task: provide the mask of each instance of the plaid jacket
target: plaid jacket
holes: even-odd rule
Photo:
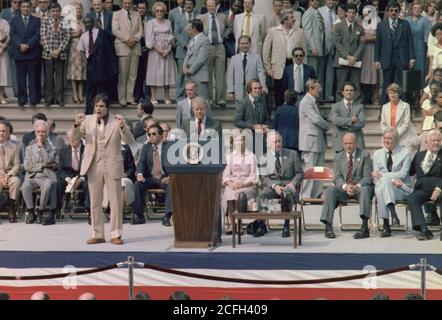
[[[48,18],[42,18],[41,23],[40,33],[41,43],[43,47],[43,53],[42,55],[43,59],[52,59],[50,55],[50,51],[61,48],[61,52],[59,56],[61,60],[66,60],[68,56],[69,48],[68,49],[70,38],[69,29],[61,16],[59,23],[58,32],[55,32],[54,27],[54,21],[52,17]]]

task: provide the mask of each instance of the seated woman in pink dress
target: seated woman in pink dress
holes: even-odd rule
[[[258,177],[257,160],[254,153],[246,149],[246,136],[238,129],[234,129],[232,133],[231,141],[231,148],[233,145],[233,151],[225,157],[227,164],[223,173],[222,183],[225,188],[222,196],[221,203],[223,230],[224,228],[224,220],[227,208],[227,202],[230,200],[237,200],[238,196],[241,192],[245,193],[249,203],[253,202],[256,194],[256,186],[258,182]]]

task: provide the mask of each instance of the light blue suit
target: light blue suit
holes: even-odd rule
[[[382,219],[389,219],[389,212],[386,206],[391,203],[393,204],[397,201],[406,198],[413,190],[409,173],[412,157],[408,149],[404,148],[403,149],[398,143],[392,153],[393,163],[391,172],[388,172],[387,167],[387,160],[388,154],[386,149],[384,148],[375,151],[373,157],[373,170],[382,173],[383,177],[377,181],[375,181],[375,193],[377,200],[377,207],[379,214]],[[404,184],[402,188],[395,187],[392,182],[393,179],[398,179],[402,180]]]

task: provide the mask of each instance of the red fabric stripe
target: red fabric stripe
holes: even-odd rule
[[[411,292],[420,293],[418,289],[414,288],[406,289],[373,289],[369,290],[363,289],[325,288],[265,288],[261,287],[251,288],[227,288],[205,287],[154,287],[144,286],[135,288],[135,292],[142,291],[147,293],[155,300],[166,300],[170,294],[176,290],[185,291],[195,300],[221,300],[225,295],[237,300],[268,300],[272,299],[289,300],[312,300],[320,298],[324,298],[328,300],[366,300],[378,293],[384,293],[389,295],[391,299],[403,299],[405,295]],[[93,292],[99,300],[123,300],[128,299],[128,288],[123,286],[80,286],[75,289],[66,290],[62,287],[57,286],[11,287],[0,286],[0,292],[6,292],[10,294],[12,300],[17,300],[21,299],[26,300],[36,291],[44,291],[48,293],[52,300],[75,300],[84,292]],[[427,299],[432,300],[442,300],[442,290],[427,290]]]

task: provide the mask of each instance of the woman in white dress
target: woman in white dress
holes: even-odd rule
[[[3,98],[5,95],[5,87],[10,86],[9,57],[7,50],[8,46],[10,42],[10,37],[9,35],[10,31],[10,27],[7,21],[1,18],[0,19],[0,100],[1,104],[5,104],[8,102]]]
[[[224,227],[224,219],[227,208],[228,201],[233,200],[237,200],[238,196],[241,192],[244,192],[250,205],[256,195],[256,186],[258,182],[258,178],[257,159],[254,153],[246,149],[246,136],[238,129],[232,130],[231,142],[232,152],[226,156],[226,162],[227,164],[223,173],[222,184],[224,187],[224,191],[221,200],[222,219],[223,229]],[[229,233],[232,231],[227,231],[225,232]]]

